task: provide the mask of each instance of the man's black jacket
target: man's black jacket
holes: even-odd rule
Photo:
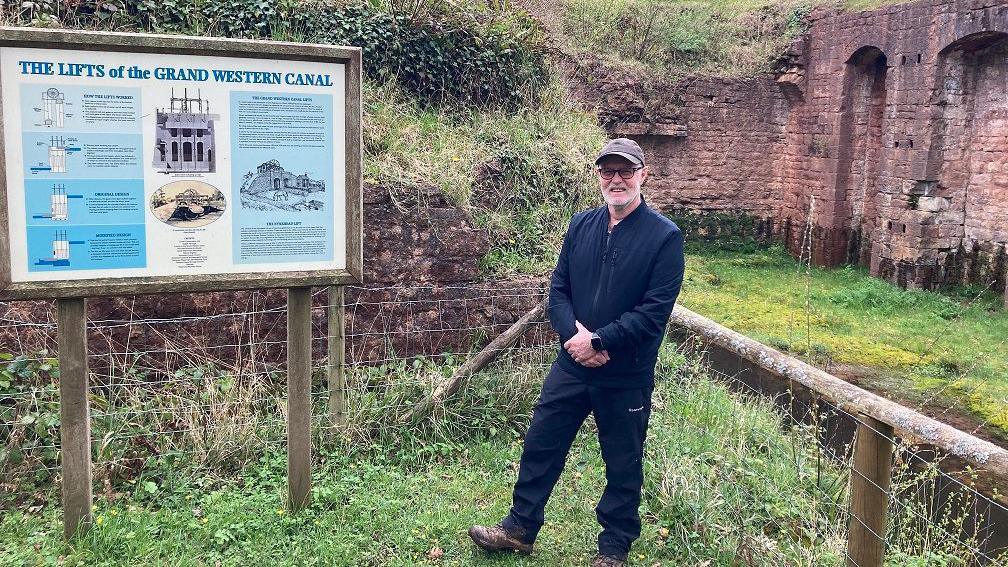
[[[552,326],[560,336],[561,346],[557,362],[564,370],[596,386],[631,388],[653,387],[658,351],[683,280],[684,268],[683,235],[675,224],[643,203],[608,232],[609,213],[606,206],[579,213],[572,218],[552,278],[549,305],[549,315]],[[588,368],[576,363],[561,345],[577,333],[575,320],[599,335],[611,360],[599,368]]]

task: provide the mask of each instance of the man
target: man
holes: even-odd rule
[[[564,345],[545,380],[524,444],[511,512],[496,527],[472,526],[468,533],[478,546],[488,551],[513,550],[528,554],[544,521],[545,504],[560,475],[575,435],[590,412],[595,416],[606,473],[606,487],[595,512],[602,528],[593,567],[618,567],[624,565],[631,543],[640,536],[641,525],[638,511],[643,480],[642,460],[658,351],[684,275],[683,236],[676,225],[646,205],[641,195],[641,186],[649,174],[640,145],[622,137],[607,143],[595,161],[605,206],[576,214],[571,220],[551,282],[548,318]]]

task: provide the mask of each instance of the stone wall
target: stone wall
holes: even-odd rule
[[[1008,10],[1002,0],[928,0],[860,13],[821,8],[811,14],[811,27],[779,60],[775,74],[744,81],[693,80],[635,89],[632,79],[612,80],[587,89],[586,101],[600,106],[602,120],[612,133],[636,138],[651,154],[653,175],[647,194],[662,208],[702,212],[735,210],[770,219],[776,235],[798,256],[806,235],[804,229],[811,214],[811,256],[817,264],[831,266],[852,262],[870,267],[871,273],[906,286],[930,288],[941,284],[976,283],[998,290],[1005,288],[1005,249],[1008,237]],[[649,102],[662,90],[679,95],[671,106],[647,112]]]
[[[589,106],[597,108],[603,124],[611,134],[633,138],[640,143],[648,159],[651,177],[647,183],[646,198],[666,211],[688,211],[699,213],[745,212],[750,216],[771,220],[777,217],[781,181],[774,171],[774,164],[784,145],[789,106],[785,96],[772,77],[736,81],[713,78],[693,78],[678,83],[642,82],[637,74],[606,69],[596,62],[579,62],[573,70],[578,97]]]
[[[791,159],[817,164],[793,180],[811,188],[796,193],[781,215],[801,215],[813,195],[817,201],[816,225],[830,236],[813,258],[824,266],[855,261],[869,266],[872,274],[912,287],[932,287],[938,284],[972,282],[1004,288],[1003,248],[1008,241],[1008,177],[1008,140],[1005,135],[1008,100],[1005,95],[1008,43],[1008,11],[994,2],[960,1],[926,1],[859,13],[827,11],[815,14],[810,32],[803,38],[803,100],[791,110],[800,120],[815,117],[825,126],[821,138],[828,155],[811,155],[799,138],[789,140]]]
[[[648,187],[648,196],[661,203],[675,203],[678,207],[706,211],[737,211],[741,202],[749,215],[763,218],[775,216],[780,183],[774,174],[773,161],[783,142],[787,113],[787,103],[774,83],[765,79],[737,82],[711,79],[690,82],[684,90],[684,115],[682,136],[637,135],[651,161],[651,171],[654,176]],[[638,130],[631,124],[623,124],[616,131],[624,135],[636,135]]]

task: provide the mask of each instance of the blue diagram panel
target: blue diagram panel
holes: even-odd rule
[[[143,153],[142,135],[117,133],[84,133],[22,132],[23,155],[26,181],[35,178],[54,179],[138,179],[143,177],[141,164]]]
[[[146,266],[145,196],[142,162],[143,152],[141,93],[139,88],[59,84],[26,83],[19,85],[26,235],[27,271],[36,272],[142,268]]]
[[[26,226],[49,226],[63,228],[69,225],[81,225],[110,223],[117,224],[144,224],[144,187],[142,179],[128,180],[113,179],[109,180],[26,180],[25,186]]]
[[[62,228],[39,226],[31,226],[27,228],[29,263],[29,271],[36,272],[67,270],[94,270],[144,267],[146,263],[146,246],[144,225],[81,225]]]

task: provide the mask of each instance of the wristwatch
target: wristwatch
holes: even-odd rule
[[[591,338],[591,346],[595,351],[600,352],[604,350],[603,344],[601,339],[597,333],[592,333]]]

